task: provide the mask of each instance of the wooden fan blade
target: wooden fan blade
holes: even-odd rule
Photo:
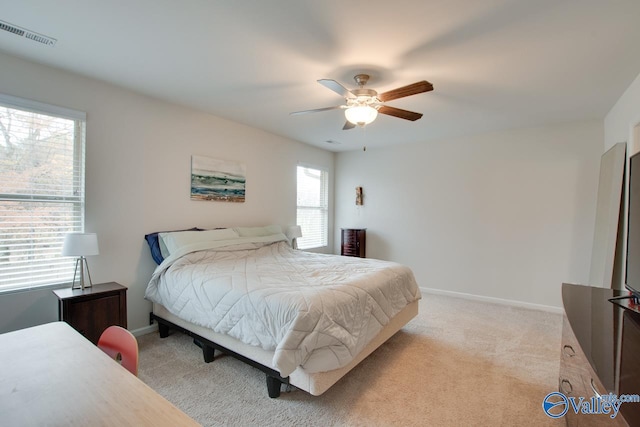
[[[347,120],[345,123],[344,127],[343,125],[343,130],[347,130],[352,129],[356,127],[356,125],[352,123]]]
[[[433,86],[430,82],[426,81],[421,81],[416,83],[402,87],[392,90],[386,92],[378,95],[378,99],[383,102],[384,102],[425,92],[433,90]]]
[[[356,96],[339,83],[334,80],[328,79],[321,79],[316,81],[331,90],[337,93],[345,98],[353,98]]]
[[[316,109],[306,110],[294,112],[290,113],[290,115],[299,115],[303,114],[319,112],[331,110],[336,109],[340,109],[344,107],[342,106],[331,106],[333,107],[328,107]]]
[[[381,106],[378,110],[379,113],[388,115],[408,120],[415,121],[421,118],[423,114],[405,110],[393,107],[387,106]]]

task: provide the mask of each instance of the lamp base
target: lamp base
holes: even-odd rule
[[[80,289],[82,290],[89,287],[92,287],[92,283],[88,265],[86,258],[82,256],[76,259],[73,282],[72,283],[72,289]],[[85,281],[85,275],[89,279]],[[76,281],[77,276],[79,280],[76,284]],[[77,273],[79,269],[79,274]]]

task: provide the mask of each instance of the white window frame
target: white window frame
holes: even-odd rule
[[[52,255],[51,262],[68,268],[69,273],[62,273],[56,278],[49,278],[45,273],[41,276],[31,271],[29,267],[23,266],[15,267],[21,263],[12,263],[10,257],[4,266],[0,262],[0,293],[17,292],[48,287],[57,287],[72,282],[75,258],[62,257],[61,252],[64,235],[68,232],[84,232],[85,188],[85,149],[86,127],[86,113],[66,108],[7,95],[0,94],[0,106],[74,121],[73,162],[73,187],[72,194],[62,195],[0,193],[0,202],[20,202],[28,201],[42,203],[73,204],[73,217],[76,221],[69,227],[61,227],[59,233],[55,235],[53,242],[48,242],[48,248],[54,248],[54,252],[60,251],[60,255]],[[2,274],[7,272],[11,269],[21,271],[24,278],[23,283],[6,284],[10,280]],[[5,235],[0,221],[0,246]]]
[[[305,164],[299,163],[296,168],[296,197],[297,201],[296,220],[297,224],[302,228],[302,237],[297,239],[297,247],[302,250],[324,248],[328,247],[329,227],[329,173],[327,169],[314,165]],[[321,176],[319,203],[312,205],[299,204],[298,202],[300,191],[298,179],[298,174],[301,168],[319,172]],[[320,229],[310,230],[310,226],[300,215],[301,211],[314,211],[319,212],[320,221],[319,225]],[[316,237],[316,239],[309,241],[311,237]]]

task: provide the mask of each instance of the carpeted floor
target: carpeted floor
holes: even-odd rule
[[[315,397],[299,390],[283,393],[277,400],[267,397],[265,374],[227,356],[219,356],[210,364],[204,364],[201,351],[186,334],[174,333],[162,341],[155,333],[139,337],[140,355],[139,378],[204,426],[228,425],[251,426],[289,425],[322,426],[548,426],[564,426],[564,420],[552,420],[542,411],[542,400],[548,393],[557,389],[561,332],[561,315],[429,294],[424,294],[419,316],[320,397]]]

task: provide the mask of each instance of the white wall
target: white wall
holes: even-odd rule
[[[557,307],[561,307],[560,286],[562,282],[587,283],[594,224],[600,157],[603,152],[603,128],[601,120],[531,129],[506,131],[457,139],[338,154],[336,162],[336,239],[341,227],[367,227],[367,256],[400,262],[412,268],[421,287]],[[355,206],[355,186],[363,186],[364,206]]]
[[[629,142],[628,154],[633,154],[640,151],[640,132],[637,130],[640,125],[640,73],[631,85],[627,89],[608,113],[604,120],[605,142],[605,150],[619,142]]]
[[[334,154],[191,109],[171,104],[101,82],[63,71],[39,65],[0,53],[0,92],[7,94],[87,112],[86,203],[86,230],[99,233],[100,255],[89,259],[94,283],[115,281],[128,286],[128,314],[129,330],[147,326],[150,305],[142,296],[155,265],[144,240],[144,234],[155,231],[195,226],[204,227],[277,224],[288,225],[296,223],[296,165],[298,161],[325,167],[333,174]],[[202,202],[189,200],[190,180],[190,158],[192,154],[244,162],[247,170],[246,203]],[[0,333],[57,319],[57,301],[50,290],[0,295]]]

